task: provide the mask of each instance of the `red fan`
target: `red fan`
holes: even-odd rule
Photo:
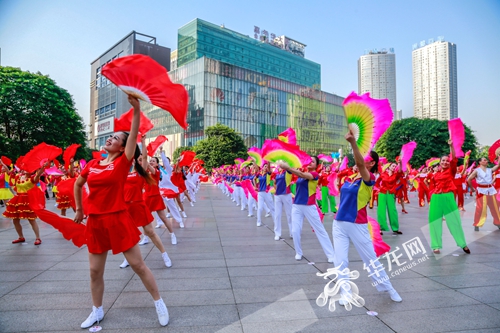
[[[185,166],[190,166],[192,163],[196,154],[196,153],[192,151],[187,150],[182,152],[179,160],[178,165],[182,167]]]
[[[102,160],[107,156],[107,152],[103,150],[96,152],[92,152],[92,155],[93,159]]]
[[[16,161],[15,164],[16,167],[20,169],[23,169],[24,163],[24,156],[19,156]]]
[[[30,173],[35,171],[43,166],[46,162],[54,160],[58,156],[62,153],[62,149],[55,146],[47,144],[43,142],[36,146],[30,151],[26,154],[23,160],[23,165],[22,169]]]
[[[166,141],[168,141],[167,137],[163,135],[159,135],[154,141],[149,143],[147,147],[147,152],[148,156],[152,157],[155,153],[158,148],[159,147]]]
[[[183,85],[172,83],[165,68],[149,57],[141,54],[133,54],[133,55],[122,57],[115,60],[103,67],[102,74],[106,77],[126,93],[148,102],[165,110],[171,113],[174,119],[185,129],[187,128],[188,94]]]
[[[11,159],[9,159],[9,158],[5,156],[1,156],[1,160],[6,166],[10,166],[12,163]]]
[[[65,168],[68,169],[69,169],[70,164],[70,160],[74,157],[78,148],[82,146],[79,144],[73,144],[66,148],[66,149],[63,154],[63,159],[65,163]]]
[[[489,151],[489,160],[492,162],[494,162],[499,154],[500,154],[500,139],[498,140],[490,146]]]
[[[133,108],[132,108],[118,118],[114,119],[114,132],[120,131],[124,131],[129,132],[131,128],[131,126],[133,115]],[[140,137],[150,131],[154,126],[149,118],[141,111],[140,114],[140,121],[138,138],[138,142],[140,142]]]
[[[60,162],[56,159],[53,160],[53,161],[56,168],[60,168]]]

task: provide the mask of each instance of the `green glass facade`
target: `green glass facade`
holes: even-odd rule
[[[320,88],[321,80],[321,65],[314,62],[293,54],[267,43],[254,39],[231,30],[196,18],[178,30],[178,56],[177,65],[180,67],[202,57],[213,59],[226,63],[265,74],[308,87]]]
[[[185,131],[164,111],[144,104],[144,110],[155,126],[150,133],[150,138],[161,134],[168,135],[182,132],[182,141],[180,145],[191,146],[204,137],[205,128],[219,123],[229,126],[241,134],[247,146],[262,146],[265,139],[276,138],[279,133],[292,126],[296,131],[298,142],[302,149],[312,154],[335,152],[347,145],[344,136],[347,128],[341,104],[344,98],[302,85],[209,58],[202,57],[177,68],[169,73],[172,81],[185,85],[190,97],[188,116],[189,128]]]

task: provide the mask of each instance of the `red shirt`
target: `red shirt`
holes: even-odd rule
[[[145,197],[150,196],[161,195],[159,189],[158,185],[160,180],[160,170],[156,170],[155,174],[153,174],[151,173],[152,178],[155,180],[155,184],[151,185],[146,183],[145,186],[145,190],[144,195]]]
[[[132,161],[127,160],[126,156],[124,153],[108,165],[100,165],[98,160],[93,160],[88,163],[80,175],[86,179],[89,188],[88,207],[87,214],[103,214],[121,211],[127,209],[124,198],[124,187]]]
[[[433,193],[438,194],[452,192],[456,190],[454,183],[454,179],[457,169],[457,160],[455,157],[450,163],[450,167],[442,170],[435,173],[434,174],[433,178],[435,185]]]
[[[124,194],[125,202],[129,203],[130,202],[134,202],[143,201],[143,195],[142,190],[145,184],[145,179],[135,171],[128,174],[124,189]]]
[[[386,193],[395,194],[396,192],[396,188],[398,184],[398,181],[402,173],[396,172],[391,175],[390,176],[388,172],[383,172],[379,177],[381,180],[379,188],[379,192],[382,193]]]
[[[320,176],[319,175],[318,186],[327,186],[328,184],[328,177],[330,176],[331,172],[322,172]]]

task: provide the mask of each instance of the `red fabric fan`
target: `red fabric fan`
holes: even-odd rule
[[[35,187],[27,192],[29,199],[29,203],[30,207],[35,213],[39,219],[51,225],[61,233],[65,239],[70,240],[78,247],[80,247],[86,243],[85,234],[85,225],[74,223],[71,219],[62,217],[45,209],[45,200],[43,192],[39,188]]]
[[[12,164],[12,160],[5,156],[1,156],[1,159],[4,164],[8,166],[10,166]]]
[[[129,132],[131,128],[131,126],[133,115],[133,108],[132,108],[118,118],[114,119],[114,132],[120,131],[124,131]],[[154,127],[150,119],[141,111],[140,114],[140,121],[138,137],[137,141],[140,142],[142,134],[143,136]]]
[[[490,146],[488,153],[489,151],[489,159],[492,163],[493,162],[495,161],[497,156],[500,152],[500,139],[493,143],[494,144]]]
[[[56,159],[54,159],[53,162],[56,168],[60,168],[60,162]]]
[[[148,156],[152,157],[155,153],[159,146],[160,147],[165,141],[169,141],[168,140],[165,135],[160,135],[152,142],[150,142],[147,146],[147,152]]]
[[[69,169],[70,164],[70,160],[74,157],[78,148],[82,146],[79,144],[73,144],[66,148],[66,149],[63,154],[63,159],[65,163],[65,168],[68,169]]]
[[[196,155],[196,153],[192,151],[187,150],[182,152],[179,160],[178,165],[182,167],[185,166],[190,166],[192,163]]]
[[[107,156],[107,152],[103,150],[96,152],[92,152],[92,155],[93,159],[102,160]]]
[[[36,146],[26,154],[23,160],[23,165],[22,169],[30,173],[35,171],[43,166],[46,162],[54,160],[58,156],[62,153],[62,149],[58,147],[50,145],[43,142]]]
[[[16,167],[20,169],[23,169],[24,163],[24,156],[19,156],[16,161],[15,164]]]
[[[122,57],[115,60],[104,66],[101,73],[126,93],[159,107],[171,113],[174,119],[185,129],[187,128],[188,94],[184,86],[180,84],[172,83],[165,68],[149,57],[141,54],[133,54],[133,55]]]

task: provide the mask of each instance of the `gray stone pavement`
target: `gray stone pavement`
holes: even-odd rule
[[[101,324],[104,332],[403,332],[500,332],[500,231],[492,225],[491,216],[480,232],[473,232],[472,221],[474,206],[469,198],[462,220],[472,254],[466,255],[447,236],[449,232],[445,226],[443,254],[437,257],[432,254],[427,238],[427,208],[418,208],[413,194],[408,216],[399,214],[403,235],[395,236],[388,232],[383,236],[398,259],[390,264],[385,258],[381,260],[391,278],[392,283],[403,299],[402,303],[391,302],[388,294],[376,292],[355,249],[351,246],[349,255],[351,269],[359,271],[360,277],[354,281],[366,303],[362,308],[354,307],[349,311],[338,305],[334,312],[315,304],[317,299],[328,281],[316,275],[331,268],[314,234],[305,222],[302,237],[304,260],[297,261],[286,223],[283,217],[284,240],[274,241],[272,218],[264,218],[264,226],[256,227],[256,218],[249,218],[213,185],[202,185],[195,207],[186,207],[185,229],[181,229],[173,222],[179,244],[171,245],[167,229],[157,229],[173,262],[173,268],[165,268],[159,252],[151,243],[141,247],[145,261],[152,270],[170,313],[170,324],[163,328],[159,326],[152,300],[140,281],[130,268],[119,269],[123,255],[109,255],[105,274],[104,319]],[[27,221],[22,222],[27,243],[12,245],[11,240],[17,237],[11,221],[0,217],[0,332],[83,332],[79,325],[91,311],[87,249],[75,247],[47,224],[39,222],[43,242],[42,246],[33,246],[34,236]],[[411,240],[415,245],[415,236],[422,241],[423,250],[410,260],[404,243]],[[324,225],[331,236],[332,214],[325,216]],[[414,261],[414,267],[403,272],[404,267]],[[46,203],[54,212],[55,201]],[[368,310],[378,312],[376,316],[367,315]],[[369,215],[376,216],[374,209]]]

